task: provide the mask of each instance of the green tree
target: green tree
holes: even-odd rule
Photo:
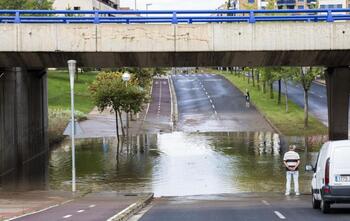
[[[309,107],[308,102],[308,93],[314,79],[319,75],[323,73],[322,69],[318,67],[301,67],[297,69],[299,70],[297,71],[293,71],[293,80],[297,83],[301,84],[303,88],[304,92],[304,127],[307,128],[308,126],[308,111]]]
[[[137,80],[134,77],[127,85],[123,82],[122,77],[122,73],[118,72],[100,72],[97,76],[95,81],[91,84],[89,88],[91,92],[93,100],[99,111],[104,111],[107,107],[111,107],[115,113],[116,121],[116,128],[117,136],[119,135],[119,131],[118,126],[120,121],[121,128],[123,128],[123,125],[121,117],[121,111],[125,111],[127,113],[131,112],[136,113],[142,111],[143,105],[147,100],[147,94],[138,84]],[[124,131],[121,132],[125,135]]]
[[[54,3],[50,0],[0,0],[0,8],[3,9],[22,9],[20,10],[29,9],[52,9],[52,3]]]

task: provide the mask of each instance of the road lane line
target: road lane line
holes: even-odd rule
[[[213,103],[213,102],[210,98],[209,100],[212,105]]]
[[[218,114],[216,110],[214,111],[215,115],[219,115]]]
[[[90,208],[94,208],[96,205],[93,204],[88,207]]]
[[[215,107],[216,106],[212,105],[212,108],[215,109]]]
[[[76,212],[81,213],[85,211],[86,210],[79,210]]]
[[[25,214],[19,216],[13,217],[9,219],[5,220],[7,221],[11,221],[14,220],[28,216],[40,213],[53,208],[69,203],[73,201],[74,200],[69,200],[62,202],[63,203],[53,205],[43,209],[36,211]]]
[[[279,217],[281,219],[286,219],[286,217],[278,211],[274,211],[275,215]]]
[[[265,205],[270,206],[271,204],[265,200],[262,200],[262,203]]]
[[[69,214],[68,215],[61,217],[65,219],[72,217],[73,216]]]

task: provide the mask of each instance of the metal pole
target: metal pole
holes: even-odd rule
[[[76,61],[74,60],[69,60],[68,63],[70,80],[71,104],[71,135],[72,155],[72,192],[76,192],[76,177],[75,158],[75,125],[74,106],[74,78],[76,65]]]
[[[134,0],[135,7],[134,5],[136,11],[137,9],[137,0]]]

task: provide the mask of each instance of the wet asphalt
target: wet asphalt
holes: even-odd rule
[[[245,221],[271,221],[275,220],[312,221],[326,221],[330,220],[341,221],[350,220],[350,205],[337,205],[330,214],[324,214],[319,210],[312,209],[311,204],[311,195],[295,196],[286,197],[281,194],[270,194],[266,193],[260,194],[250,194],[230,194],[210,196],[177,197],[161,198],[155,200],[149,208],[141,212],[141,217],[137,220],[144,221],[198,221],[230,221],[234,220]],[[137,219],[130,219],[134,221]]]
[[[241,92],[228,81],[220,75],[208,74],[180,74],[176,75],[172,75],[178,103],[179,119],[178,130],[188,132],[199,131],[203,132],[212,131],[274,131],[269,124],[253,106],[246,107],[245,95]]]
[[[322,84],[314,82],[311,86],[309,93],[309,112],[318,119],[325,125],[328,126],[328,114],[327,99],[327,95],[326,86]],[[289,99],[291,100],[299,106],[304,108],[304,94],[303,89],[301,85],[290,82],[289,81],[287,86]],[[285,94],[285,85],[282,81],[282,93]],[[278,85],[276,81],[274,84],[274,88],[277,92]],[[350,120],[349,122],[349,129],[350,127]],[[349,108],[349,114],[350,112],[350,106]]]

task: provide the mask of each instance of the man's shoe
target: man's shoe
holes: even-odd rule
[[[296,196],[300,196],[300,193],[298,192],[296,192]]]
[[[286,191],[285,196],[289,196],[290,194],[291,193],[287,192]]]

